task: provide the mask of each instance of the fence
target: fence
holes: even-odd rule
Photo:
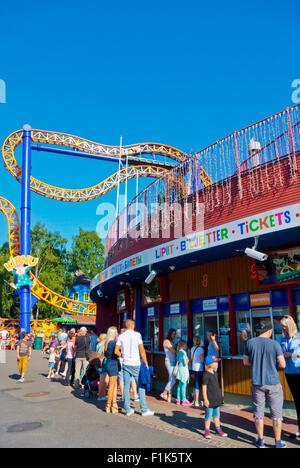
[[[162,207],[169,206],[179,201],[184,201],[192,194],[202,193],[206,210],[213,210],[215,206],[231,202],[231,182],[233,177],[237,177],[238,183],[239,197],[243,198],[243,186],[241,174],[248,171],[250,179],[250,192],[253,197],[262,191],[269,190],[278,184],[283,185],[284,183],[279,162],[283,159],[288,158],[291,178],[295,177],[297,169],[296,153],[300,151],[300,105],[296,105],[234,133],[221,140],[194,154],[147,187],[134,198],[123,210],[112,224],[107,235],[106,248],[106,253],[122,238],[127,236],[128,232],[140,225],[140,230],[147,229],[149,215],[153,217]],[[261,185],[260,180],[266,181]]]

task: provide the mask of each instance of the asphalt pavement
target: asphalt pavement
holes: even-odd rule
[[[136,413],[129,418],[122,412],[116,415],[105,413],[105,402],[97,402],[96,398],[86,399],[80,391],[64,386],[62,378],[47,380],[48,367],[48,359],[42,356],[40,351],[34,351],[24,383],[17,382],[18,372],[15,352],[7,351],[7,364],[0,364],[0,448],[22,448],[26,447],[55,448],[152,448],[168,449],[211,448],[253,448],[256,435],[251,411],[227,404],[221,411],[222,428],[229,435],[225,439],[216,434],[212,428],[212,439],[208,441],[204,439],[204,408],[189,408],[166,402],[160,399],[159,394],[152,393],[146,397],[150,409],[156,412],[152,417],[141,417],[138,401],[132,403]],[[285,417],[283,427],[283,440],[287,442],[288,448],[300,448],[300,440],[289,440],[288,435],[294,431],[296,421],[291,417]],[[270,448],[274,447],[274,443],[271,418],[266,417],[265,422],[265,445]]]
[[[34,351],[24,383],[17,382],[18,374],[15,351],[6,351],[7,364],[0,364],[0,448],[76,448],[136,448],[177,448],[181,447],[192,448],[206,447],[202,443],[200,436],[195,440],[190,440],[184,437],[179,437],[146,425],[139,424],[127,417],[105,413],[105,404],[94,399],[84,399],[80,393],[62,385],[62,379],[56,379],[52,381],[46,380],[48,360],[38,351]],[[145,418],[138,416],[140,420],[153,418]]]

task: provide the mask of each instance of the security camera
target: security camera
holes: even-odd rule
[[[150,284],[156,276],[157,275],[157,271],[153,270],[152,269],[150,273],[145,280],[146,285],[147,284]]]
[[[101,298],[103,297],[103,293],[99,288],[97,291],[97,295]]]
[[[260,252],[253,248],[246,248],[245,250],[245,254],[250,257],[255,259],[259,261],[265,261],[268,257],[268,255],[264,253]]]

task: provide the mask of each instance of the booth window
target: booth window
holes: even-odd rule
[[[267,309],[253,309],[251,310],[252,322],[252,331],[253,337],[257,337],[259,335],[256,331],[259,326],[260,321],[263,320],[271,320],[271,317],[270,308],[265,308]]]
[[[282,327],[280,322],[284,315],[289,315],[289,308],[287,307],[275,307],[272,309],[273,321],[273,327],[275,336],[275,340],[281,343],[282,335]]]
[[[193,314],[193,336],[199,336],[203,344],[204,337],[203,318],[203,313],[199,313],[197,314]]]
[[[176,330],[177,333],[176,342],[180,339],[187,341],[187,315],[181,315],[177,314],[179,315],[172,315],[165,317],[164,318],[164,334],[166,337],[168,330],[172,328]]]
[[[219,313],[219,338],[221,346],[223,356],[230,356],[231,354],[230,328],[229,311],[222,311],[220,312]]]
[[[245,310],[243,311],[237,311],[236,314],[237,337],[237,347],[238,355],[242,355],[244,354],[244,350],[245,344],[247,339],[251,339],[252,337],[251,320],[250,316],[250,312],[249,310]],[[242,338],[244,337],[245,339]]]
[[[158,337],[159,337],[159,333],[158,318],[156,317],[150,317],[152,318],[147,318],[146,323],[145,343],[144,343],[146,348],[156,351],[158,351],[158,346],[159,342]]]
[[[85,302],[89,302],[89,293],[84,293],[84,300]]]
[[[74,293],[73,295],[73,299],[76,301],[79,301],[79,293]]]
[[[296,317],[298,330],[300,330],[300,306],[296,306]]]

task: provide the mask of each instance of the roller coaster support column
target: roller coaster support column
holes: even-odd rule
[[[31,174],[31,127],[26,124],[23,128],[23,141],[22,164],[22,177],[21,200],[21,255],[30,255],[31,251],[31,222],[30,224],[31,206],[30,180]],[[30,298],[30,288],[28,285],[20,287],[20,323],[21,329],[25,329],[26,332],[30,332],[31,303]]]

